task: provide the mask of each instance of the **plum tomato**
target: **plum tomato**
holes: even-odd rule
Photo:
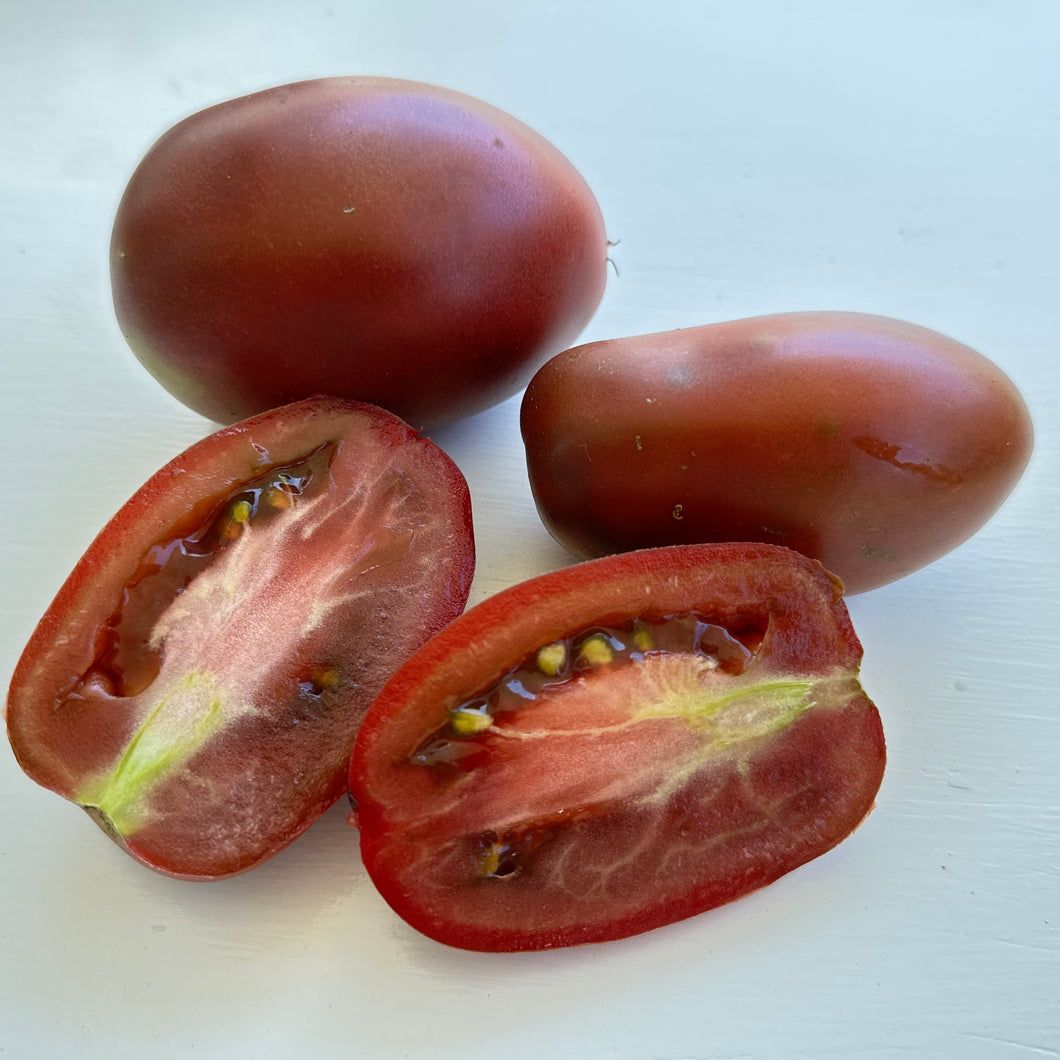
[[[35,630],[16,668],[5,709],[9,737],[19,763],[31,778],[80,805],[130,854],[156,870],[182,878],[216,878],[249,869],[283,848],[345,792],[350,748],[363,712],[386,679],[426,638],[464,609],[474,563],[468,492],[463,477],[445,454],[394,416],[371,406],[317,398],[281,408],[220,431],[193,446],[154,475],[110,521],[81,559]]]
[[[135,170],[117,210],[110,255],[113,297],[119,325],[137,357],[166,389],[188,406],[221,424],[320,393],[381,405],[420,429],[467,416],[517,393],[544,360],[571,344],[595,312],[604,291],[607,242],[599,206],[582,176],[553,145],[513,117],[483,102],[444,88],[387,78],[345,76],[284,85],[213,106],[180,122],[160,138]]]
[[[534,376],[522,400],[521,424],[532,491],[543,522],[557,540],[581,558],[636,548],[711,541],[760,541],[788,546],[818,560],[844,581],[848,595],[881,586],[921,568],[964,542],[990,518],[1017,482],[1032,452],[1032,428],[1024,400],[999,368],[969,347],[923,327],[882,317],[843,312],[810,312],[767,316],[579,346],[555,357]]]
[[[471,609],[426,643],[391,679],[370,708],[355,743],[349,779],[366,869],[390,907],[421,933],[455,947],[489,952],[541,949],[621,938],[686,918],[749,893],[829,850],[850,833],[871,809],[884,772],[885,748],[880,718],[858,682],[861,648],[842,601],[840,584],[816,562],[773,544],[720,544],[645,550],[579,563],[508,589]]]

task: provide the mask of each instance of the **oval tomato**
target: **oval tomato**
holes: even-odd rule
[[[415,928],[444,944],[479,950],[538,949],[619,938],[681,919],[744,895],[832,848],[864,819],[882,780],[885,752],[880,719],[856,679],[862,651],[840,597],[839,583],[814,562],[779,546],[732,544],[647,550],[591,561],[533,579],[488,599],[432,638],[393,677],[370,708],[355,743],[350,776],[365,866],[388,904]]]
[[[154,145],[132,177],[117,212],[111,247],[112,286],[118,321],[135,354],[162,385],[187,406],[221,423],[324,392],[385,407],[421,429],[479,411],[516,393],[545,359],[570,344],[594,313],[604,291],[607,242],[598,205],[584,180],[555,147],[513,117],[470,97],[432,86],[384,78],[331,78],[278,87],[214,106],[179,123]]]
[[[320,399],[297,403],[236,425],[199,442],[154,475],[111,520],[74,569],[29,641],[14,674],[6,707],[8,733],[18,761],[31,778],[84,807],[131,854],[152,868],[181,877],[221,877],[252,867],[290,842],[345,791],[349,751],[362,714],[385,680],[420,643],[464,608],[474,565],[468,492],[462,475],[440,450],[390,414],[370,406]]]
[[[1027,409],[1014,386],[995,365],[971,349],[926,328],[863,314],[815,312],[777,315],[579,346],[555,357],[536,374],[523,398],[521,421],[531,487],[542,519],[555,538],[580,557],[660,545],[713,541],[763,541],[791,547],[821,561],[853,594],[891,582],[935,560],[968,538],[987,521],[1015,485],[1029,458],[1033,436]]]

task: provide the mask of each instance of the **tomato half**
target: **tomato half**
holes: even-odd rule
[[[420,429],[469,415],[515,394],[544,360],[573,342],[601,301],[605,283],[607,240],[599,207],[583,177],[552,144],[510,115],[471,97],[439,87],[389,78],[335,77],[281,86],[222,103],[186,118],[160,138],[134,172],[117,211],[110,250],[115,314],[135,354],[162,385],[191,408],[222,423],[322,392],[385,407]]]
[[[398,671],[370,708],[355,744],[350,779],[365,866],[387,903],[417,930],[452,947],[496,951],[540,949],[625,937],[696,914],[749,893],[830,849],[856,827],[873,805],[886,762],[880,716],[857,682],[861,649],[842,602],[838,582],[813,561],[777,546],[728,544],[648,550],[586,562],[528,581],[484,601],[435,636]]]
[[[222,877],[252,867],[290,842],[345,791],[349,752],[362,714],[385,680],[423,640],[464,609],[474,563],[468,492],[463,477],[444,453],[387,412],[368,406],[317,398],[292,405],[235,425],[196,444],[155,474],[110,521],[80,560],[30,639],[13,676],[6,707],[8,732],[17,760],[34,780],[80,805],[127,851],[152,868],[184,878]]]
[[[966,540],[992,516],[1021,476],[1031,454],[1032,430],[1027,408],[1011,380],[982,354],[927,328],[878,316],[836,312],[809,312],[768,316],[583,345],[562,353],[543,366],[525,391],[521,413],[529,476],[538,511],[553,537],[581,557],[646,547],[712,541],[761,541],[790,547],[819,560],[854,594],[891,582],[937,559]]]

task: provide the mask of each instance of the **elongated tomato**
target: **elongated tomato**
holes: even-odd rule
[[[780,314],[582,345],[558,354],[533,377],[522,402],[521,422],[531,486],[542,521],[557,540],[581,558],[639,548],[713,541],[761,541],[785,546],[810,555],[843,580],[847,594],[870,590],[910,574],[956,548],[987,522],[1017,483],[1032,452],[1033,432],[1028,410],[1014,384],[986,357],[947,336],[907,322],[859,313],[808,312]]]
[[[393,677],[371,707],[356,741],[349,775],[365,866],[388,904],[414,927],[440,942],[469,949],[500,951],[539,949],[621,938],[699,913],[763,886],[834,846],[857,826],[871,808],[883,776],[885,748],[879,715],[857,682],[861,650],[835,580],[816,562],[774,545],[721,544],[647,550],[590,561],[531,580],[484,601],[431,639]]]
[[[6,708],[8,734],[21,767],[35,780],[80,805],[131,854],[156,870],[191,879],[225,876],[254,866],[288,844],[345,791],[348,756],[362,713],[384,682],[414,649],[464,608],[474,564],[468,492],[462,476],[445,454],[394,416],[372,406],[313,398],[226,428],[192,447],[153,476],[104,528],[69,577],[32,636],[13,677]]]

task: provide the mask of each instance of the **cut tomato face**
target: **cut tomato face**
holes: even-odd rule
[[[131,854],[154,869],[185,878],[214,878],[249,869],[287,845],[344,792],[350,749],[364,710],[389,676],[430,635],[464,609],[474,567],[469,497],[464,478],[443,452],[388,412],[362,404],[315,398],[275,410],[216,433],[186,451],[149,480],[103,530],[75,568],[31,638],[14,674],[6,709],[9,736],[19,763],[33,779],[80,805]]]
[[[776,545],[725,544],[643,550],[579,564],[516,586],[471,609],[424,645],[392,678],[369,710],[355,744],[350,777],[365,867],[385,899],[413,928],[452,947],[493,951],[533,950],[621,938],[685,918],[745,895],[831,849],[854,829],[871,809],[884,772],[885,748],[879,715],[857,681],[861,650],[835,580],[817,563]]]

